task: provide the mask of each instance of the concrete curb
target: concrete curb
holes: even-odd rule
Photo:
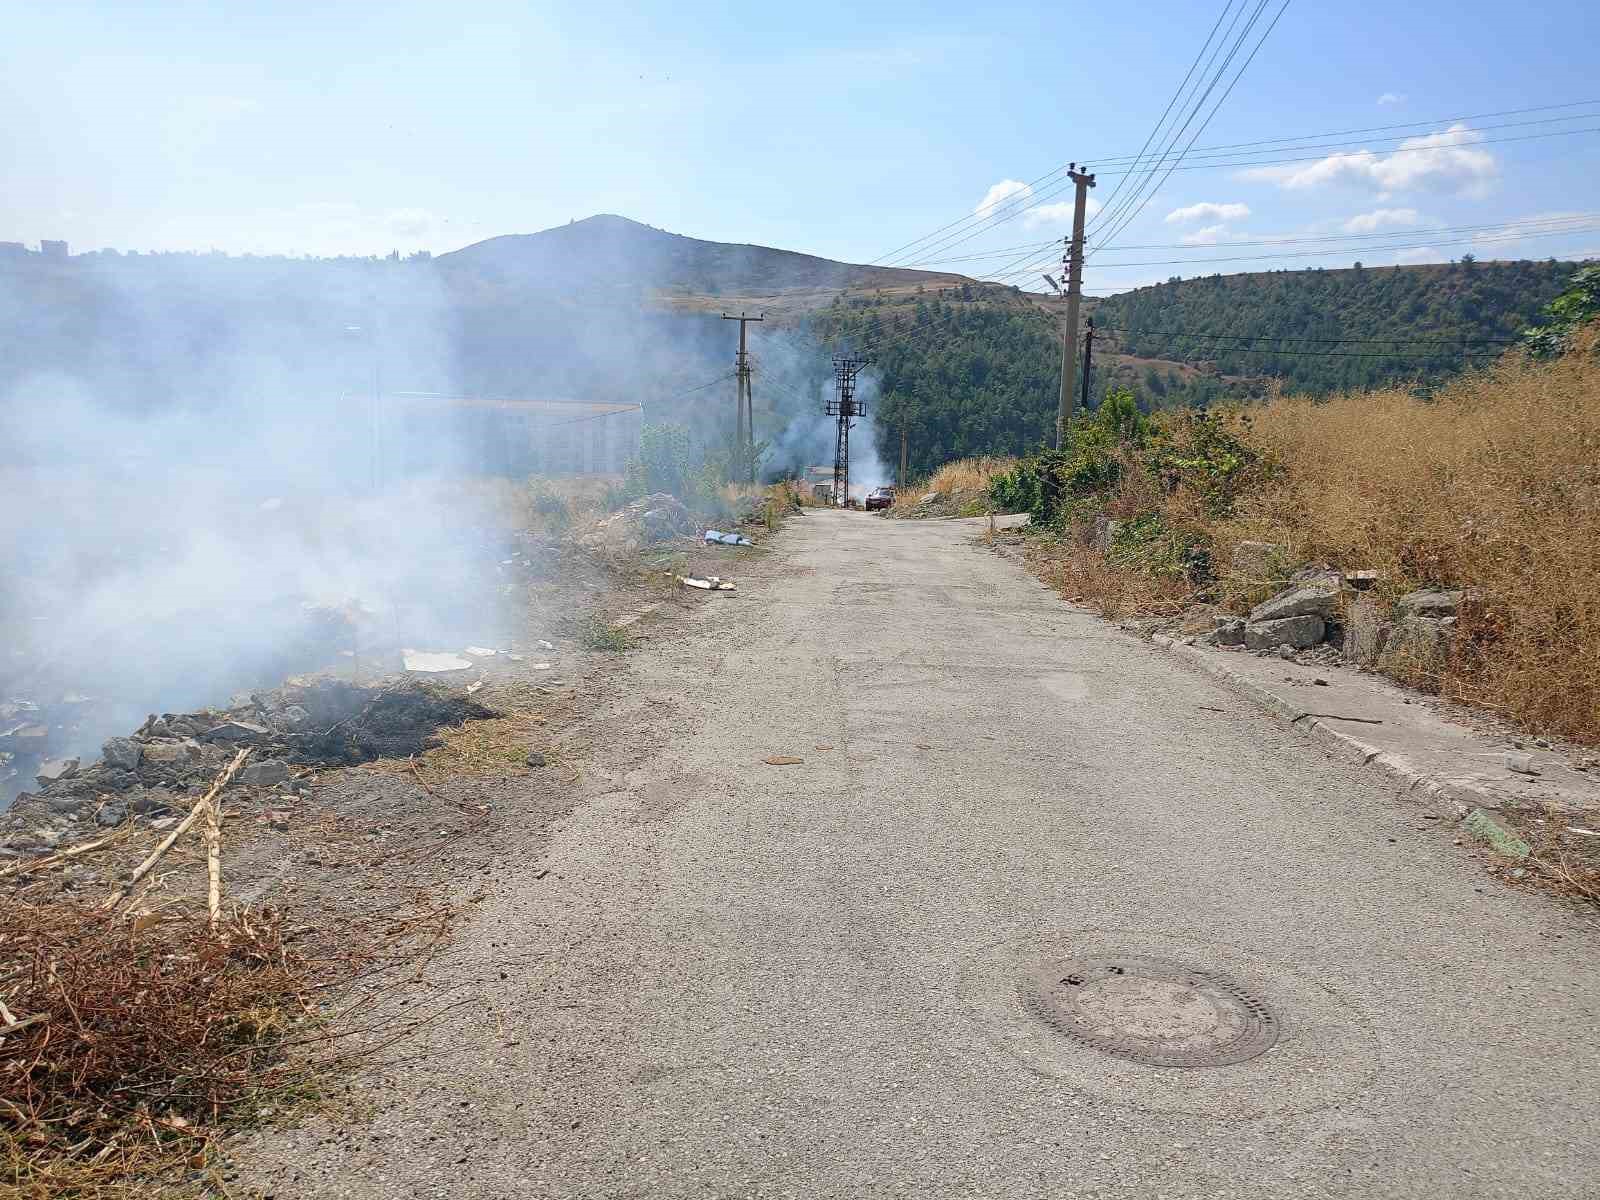
[[[1474,809],[1496,811],[1515,799],[1468,776],[1449,776],[1427,771],[1407,756],[1372,745],[1353,733],[1347,724],[1314,717],[1232,667],[1222,655],[1188,645],[1168,635],[1154,634],[1148,640],[1235,690],[1289,724],[1308,733],[1316,741],[1340,758],[1378,769],[1420,795],[1437,797],[1455,802],[1457,819],[1465,819]]]

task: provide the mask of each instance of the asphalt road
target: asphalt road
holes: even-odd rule
[[[511,861],[455,950],[454,969],[488,979],[485,1010],[436,1033],[426,1057],[379,1089],[371,1127],[312,1129],[267,1149],[281,1196],[656,1197],[1575,1197],[1600,1195],[1600,978],[1595,925],[1557,903],[1492,882],[1422,807],[1145,645],[1064,604],[1017,566],[976,544],[980,522],[891,522],[859,514],[816,513],[792,523],[735,596],[710,598],[686,634],[630,655],[625,685],[603,714],[587,800],[554,831],[546,856]],[[1075,1043],[1031,1016],[1018,1000],[1019,979],[1039,960],[1096,953],[1150,955],[1225,974],[1260,999],[1277,1020],[1278,1044],[1247,1062],[1208,1069],[1141,1066]]]

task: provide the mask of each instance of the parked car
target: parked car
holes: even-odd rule
[[[866,498],[864,504],[865,509],[869,511],[889,508],[894,503],[896,492],[895,487],[879,487],[870,492]]]

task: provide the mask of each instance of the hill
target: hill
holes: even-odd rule
[[[963,283],[963,277],[942,273],[852,264],[788,250],[704,240],[664,231],[620,216],[601,214],[535,233],[494,237],[433,260],[447,276],[470,276],[492,286],[592,295],[610,292],[644,293],[668,300],[743,298],[793,301],[815,293],[819,304],[844,289],[900,289]]]
[[[1317,395],[1396,381],[1432,384],[1459,373],[1467,363],[1463,342],[1479,353],[1496,353],[1523,329],[1560,290],[1578,265],[1559,262],[1464,263],[1448,265],[1272,272],[1178,280],[1089,303],[1099,330],[1090,391],[1092,405],[1111,387],[1128,387],[1145,409],[1265,396],[1272,388]],[[880,451],[887,461],[898,458],[900,426],[908,431],[913,473],[924,473],[953,458],[985,453],[1016,454],[1037,446],[1052,434],[1059,387],[1060,303],[1011,289],[965,284],[931,289],[923,296],[846,294],[812,318],[812,326],[826,345],[871,348],[877,376]]]
[[[1434,382],[1500,351],[1561,291],[1577,264],[1553,261],[1477,262],[1468,257],[1454,264],[1268,272],[1174,280],[1095,301],[1090,310],[1105,338],[1096,344],[1134,359],[1168,359],[1198,368],[1199,378],[1175,378],[1140,370],[1138,387],[1153,404],[1209,401],[1221,395],[1259,393],[1270,379],[1289,392],[1319,394],[1408,382]]]

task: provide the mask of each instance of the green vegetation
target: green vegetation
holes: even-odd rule
[[[722,491],[730,484],[750,477],[766,452],[766,442],[757,442],[752,455],[729,442],[698,444],[687,426],[675,423],[646,424],[641,430],[639,454],[630,462],[620,493],[613,499],[619,503],[664,491],[678,497],[690,506],[713,512],[722,508]]]
[[[1600,266],[1588,266],[1572,275],[1569,287],[1545,308],[1546,322],[1524,332],[1524,343],[1536,357],[1549,357],[1559,355],[1571,347],[1574,335],[1585,324],[1600,320]]]
[[[1109,394],[1093,416],[1075,423],[1070,429],[1066,448],[1041,452],[1018,463],[1012,470],[995,477],[990,484],[991,501],[1002,511],[1029,512],[1036,527],[1056,526],[1098,510],[1104,497],[1135,475],[1143,477],[1143,490],[1169,494],[1183,488],[1207,515],[1227,516],[1245,479],[1260,473],[1261,457],[1240,437],[1239,428],[1248,428],[1249,416],[1222,412],[1168,412],[1149,417],[1140,414],[1131,391],[1119,390]],[[1119,536],[1129,540],[1128,548],[1141,548],[1163,533],[1147,523],[1139,524],[1147,513],[1119,526]]]
[[[1459,373],[1470,362],[1465,353],[1494,354],[1504,349],[1560,290],[1573,266],[1558,262],[1479,263],[1468,256],[1450,265],[1270,272],[1173,281],[1096,301],[1092,314],[1120,352],[1143,358],[1161,358],[1201,367],[1203,373],[1188,381],[1147,369],[1140,388],[1146,407],[1176,404],[1204,405],[1224,396],[1238,398],[1257,390],[1241,377],[1266,377],[1279,381],[1287,392],[1316,394],[1439,379]]]
[[[812,317],[812,330],[826,346],[877,347],[872,353],[879,394],[867,398],[879,432],[878,452],[885,462],[899,462],[899,428],[909,428],[911,475],[923,477],[950,460],[987,454],[1020,454],[1038,447],[1053,433],[1059,378],[1059,333],[1054,317],[1009,290],[966,288],[973,302],[960,301],[961,290],[951,289],[951,299],[922,297],[911,301],[855,295]]]
[[[1434,384],[1490,360],[1465,354],[1498,355],[1559,292],[1574,268],[1557,261],[1481,263],[1469,257],[1448,265],[1269,272],[1178,280],[1090,303],[1099,330],[1089,393],[1094,406],[1110,395],[1127,396],[1139,412],[1208,407],[1229,400],[1264,400],[1273,390],[1318,396],[1383,385]],[[873,405],[883,461],[898,462],[900,428],[908,428],[912,476],[925,476],[946,462],[983,454],[1027,454],[1052,440],[1059,385],[1059,317],[1016,289],[974,285],[919,296],[846,294],[811,319],[812,331],[825,346],[869,350],[879,386]],[[1600,268],[1590,268],[1563,300],[1559,323],[1577,319],[1600,301]]]
[[[594,651],[614,653],[623,652],[630,648],[631,642],[625,631],[599,615],[592,615],[580,623],[577,630],[578,641],[584,648]]]

